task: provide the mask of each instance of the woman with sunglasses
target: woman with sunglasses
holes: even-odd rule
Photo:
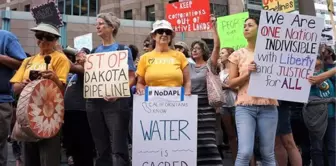
[[[188,62],[186,58],[183,53],[174,50],[170,48],[172,41],[175,36],[175,33],[171,25],[168,21],[164,20],[158,20],[153,25],[153,30],[151,31],[151,35],[155,44],[154,50],[145,54],[140,57],[136,74],[137,74],[137,87],[136,85],[137,94],[144,94],[145,86],[157,86],[174,87],[178,87],[183,86],[185,89],[185,94],[190,95],[191,88],[191,84],[189,74]]]
[[[67,78],[70,68],[70,62],[64,54],[59,52],[54,49],[60,36],[57,29],[53,26],[45,23],[41,23],[36,27],[31,29],[35,34],[40,51],[38,54],[29,58],[25,59],[19,69],[11,80],[14,85],[13,88],[15,94],[20,94],[24,87],[31,81],[33,81],[29,79],[29,74],[31,70],[38,70],[41,77],[45,79],[49,79],[56,83],[59,88],[64,91]],[[23,155],[24,161],[25,166],[59,166],[60,162],[60,138],[59,134],[54,137],[47,139],[43,139],[37,142],[23,142]],[[46,64],[43,58],[48,55],[51,57],[51,61],[48,66],[48,70],[46,70]]]

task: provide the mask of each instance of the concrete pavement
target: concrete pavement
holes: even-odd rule
[[[17,166],[15,165],[16,163],[15,158],[14,158],[11,145],[12,144],[8,143],[8,161],[7,166]],[[231,156],[232,155],[228,153],[224,153],[224,157],[223,166],[233,166]],[[63,153],[62,162],[60,165],[61,166],[69,166],[66,163],[66,159]]]

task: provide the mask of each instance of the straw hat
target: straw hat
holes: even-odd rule
[[[30,30],[35,32],[38,31],[46,32],[52,34],[57,35],[55,36],[61,37],[61,35],[59,33],[57,28],[49,24],[43,23],[38,24],[36,27],[30,29]]]

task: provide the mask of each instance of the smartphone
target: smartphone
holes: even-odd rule
[[[38,79],[40,75],[39,72],[41,71],[35,70],[30,70],[29,77],[30,80],[33,81]]]

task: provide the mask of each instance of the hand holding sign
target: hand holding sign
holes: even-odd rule
[[[249,73],[255,72],[257,69],[256,67],[256,63],[254,61],[252,62],[248,65],[248,69]]]

